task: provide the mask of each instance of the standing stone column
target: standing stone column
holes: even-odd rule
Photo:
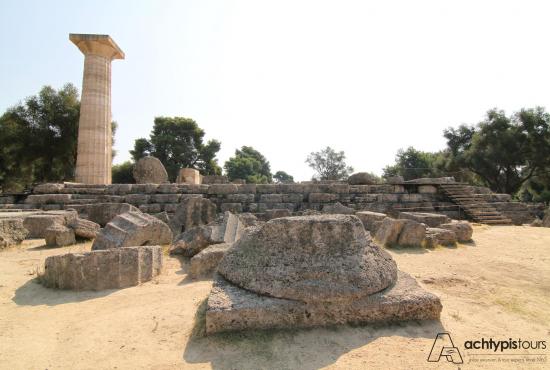
[[[112,148],[111,105],[111,60],[116,59],[124,59],[124,53],[108,35],[82,34],[70,34],[69,39],[85,54],[80,114],[78,136],[77,159],[75,180],[80,183],[89,184],[111,184]]]

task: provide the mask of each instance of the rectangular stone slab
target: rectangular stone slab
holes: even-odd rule
[[[438,319],[442,309],[441,301],[437,296],[422,289],[415,280],[409,274],[399,271],[397,281],[394,285],[380,292],[351,302],[337,303],[322,303],[308,304],[303,302],[262,296],[235,286],[217,274],[214,279],[213,286],[208,299],[206,314],[206,334],[211,334],[224,331],[232,331],[250,329],[288,328],[321,326],[350,323],[395,322],[409,320],[423,320]]]

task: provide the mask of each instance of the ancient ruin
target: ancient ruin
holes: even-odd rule
[[[396,264],[388,253],[373,243],[358,217],[347,215],[317,215],[274,219],[246,234],[229,249],[218,266],[218,274],[208,300],[206,315],[206,331],[210,334],[222,331],[294,327],[305,327],[346,323],[433,319],[438,318],[442,308],[439,298],[421,289],[408,274],[398,271]]]
[[[69,38],[79,49],[85,55],[78,138],[78,148],[75,178],[77,182],[87,184],[111,184],[112,148],[111,103],[111,62],[115,59],[124,59],[124,53],[108,35],[83,34],[70,34]]]

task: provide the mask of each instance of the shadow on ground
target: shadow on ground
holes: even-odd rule
[[[68,303],[80,302],[106,296],[118,290],[118,289],[105,290],[101,291],[82,291],[62,290],[47,288],[40,284],[36,278],[29,280],[15,291],[12,301],[18,305],[29,306],[45,305],[52,306]]]
[[[385,325],[352,326],[348,325],[334,326],[323,328],[276,330],[258,330],[246,332],[222,333],[209,336],[204,335],[206,299],[198,309],[191,337],[187,344],[183,354],[183,359],[189,363],[210,363],[213,369],[244,369],[275,368],[280,369],[297,368],[307,370],[319,369],[333,364],[343,355],[353,350],[364,346],[380,338],[399,335],[409,338],[422,338],[433,339],[437,333],[445,331],[440,321],[436,320],[419,322],[411,321],[397,324]]]

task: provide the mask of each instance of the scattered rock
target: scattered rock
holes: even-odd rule
[[[438,245],[452,246],[456,244],[457,240],[456,234],[452,231],[447,229],[437,228],[427,228],[426,233],[426,239],[425,243],[426,247],[434,247]]]
[[[241,213],[237,215],[237,216],[245,228],[253,226],[257,226],[260,221],[258,220],[256,216],[251,213]]]
[[[98,250],[118,248],[133,246],[156,245],[160,245],[169,244],[172,239],[172,234],[170,228],[166,224],[155,217],[145,213],[137,212],[128,212],[117,216],[102,229],[97,236],[92,246],[92,250]]]
[[[86,239],[94,239],[100,231],[100,225],[92,221],[87,220],[78,218],[69,223],[68,226],[74,230],[74,234],[78,237]]]
[[[46,245],[50,247],[58,247],[72,245],[76,243],[74,230],[63,225],[55,223],[49,227],[45,231],[45,235]]]
[[[349,207],[343,205],[339,202],[337,202],[333,204],[324,205],[322,211],[323,214],[354,214],[355,210]]]
[[[84,290],[98,290],[124,288],[137,285],[150,280],[161,272],[163,261],[162,248],[158,246],[142,246],[138,247],[127,247],[108,250],[94,251],[86,253],[73,253],[47,257],[45,263],[45,270],[41,280],[42,284],[47,287],[63,289]]]
[[[84,206],[82,211],[84,214],[85,218],[98,224],[103,227],[117,216],[124,213],[131,212],[140,212],[139,209],[134,206],[127,203],[98,203],[96,204],[88,204]]]
[[[432,213],[412,212],[399,212],[399,219],[406,219],[413,220],[417,222],[426,224],[429,227],[438,227],[442,224],[450,223],[451,219],[445,215]]]
[[[445,229],[453,231],[456,235],[457,241],[462,242],[466,242],[471,241],[473,233],[473,228],[469,222],[465,221],[455,221],[439,225],[439,228]]]
[[[265,217],[267,221],[273,219],[284,217],[288,217],[292,215],[291,214],[290,210],[286,209],[273,209],[269,210],[266,210],[265,215]]]
[[[368,211],[362,211],[354,213],[362,222],[366,230],[374,234],[378,229],[381,223],[387,216],[386,214]]]
[[[274,219],[246,234],[234,244],[225,256],[218,267],[218,271],[226,279],[240,287],[260,294],[309,302],[323,302],[349,300],[365,296],[383,290],[396,280],[397,266],[389,254],[372,243],[361,222],[357,217],[349,215],[322,215],[320,216],[301,216]]]
[[[205,225],[215,220],[217,212],[216,205],[209,200],[201,197],[191,197],[183,199],[177,207],[175,213],[170,221],[170,227],[175,235],[197,226]]]
[[[426,236],[426,225],[418,222],[411,221],[406,223],[401,230],[397,243],[399,246],[403,246],[418,247],[422,246]]]
[[[62,215],[56,214],[35,214],[24,217],[23,225],[29,232],[27,236],[29,238],[45,238],[46,233],[46,229],[55,224],[64,225],[66,221]]]
[[[240,238],[244,230],[244,226],[240,221],[239,217],[229,212],[226,212],[217,218],[214,222],[204,225],[192,228],[177,236],[170,249],[170,254],[181,254],[187,257],[192,257],[210,245],[222,243],[232,243]]]
[[[222,243],[209,246],[191,258],[190,263],[190,268],[189,272],[190,276],[194,278],[211,275],[215,272],[219,263],[227,251],[233,244],[227,243]]]
[[[167,212],[165,211],[161,212],[156,214],[154,214],[154,218],[155,217],[168,225],[170,225],[170,218]]]
[[[0,221],[0,249],[6,248],[20,244],[27,236],[29,232],[23,225],[23,220],[20,218],[2,218]]]
[[[353,174],[348,178],[348,183],[351,185],[372,185],[377,183],[377,178],[371,174],[366,172],[361,172]]]
[[[531,224],[530,225],[530,226],[535,227],[542,227],[543,225],[543,223],[541,219],[539,218],[535,218]]]
[[[396,245],[399,239],[399,235],[404,225],[409,221],[405,220],[394,219],[387,217],[381,222],[375,235],[375,239],[383,245],[390,246]]]
[[[151,156],[140,158],[133,169],[133,175],[135,180],[137,184],[160,184],[168,182],[168,175],[165,168],[159,159]]]
[[[386,178],[386,183],[391,184],[400,184],[404,183],[404,178],[401,176],[391,176]]]

